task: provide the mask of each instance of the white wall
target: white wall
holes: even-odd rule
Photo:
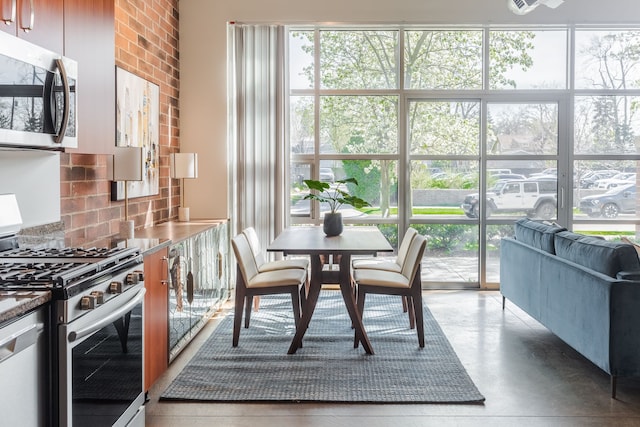
[[[38,150],[23,150],[1,149],[0,154],[0,194],[11,193],[15,194],[20,210],[23,223],[22,228],[53,223],[60,220],[60,153]]]
[[[186,205],[190,206],[192,218],[222,218],[228,216],[227,198],[228,194],[226,136],[226,27],[227,21],[248,22],[274,22],[286,24],[305,23],[361,23],[365,24],[386,23],[429,24],[542,24],[597,23],[611,24],[640,23],[640,6],[637,0],[568,0],[556,9],[540,6],[528,15],[520,16],[512,14],[507,8],[507,0],[294,0],[181,0],[180,4],[180,114],[182,151],[199,153],[199,179],[185,181]]]

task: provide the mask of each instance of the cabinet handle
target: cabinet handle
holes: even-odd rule
[[[22,19],[24,15],[21,12],[21,18],[20,22],[21,24],[21,28],[24,32],[28,32],[32,30],[34,26],[34,0],[29,0],[29,16],[28,25],[26,26],[23,25],[24,20]]]
[[[170,272],[169,267],[169,261],[168,257],[164,256],[162,258],[162,263],[165,264],[165,268],[163,269],[165,273],[165,278],[161,279],[161,284],[166,286],[167,284],[168,286],[168,280]]]
[[[4,7],[4,2],[2,5],[2,19],[6,25],[10,25],[15,22],[16,16],[16,10],[17,0],[11,0],[10,6],[11,6],[9,17],[5,17],[4,12],[5,8]]]

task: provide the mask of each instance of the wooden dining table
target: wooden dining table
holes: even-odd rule
[[[311,320],[323,284],[338,284],[358,340],[368,354],[374,354],[373,350],[362,321],[362,317],[358,311],[354,294],[351,284],[351,256],[356,255],[375,255],[380,252],[392,252],[393,248],[377,227],[369,226],[346,226],[340,235],[329,237],[325,235],[321,226],[293,226],[284,230],[266,249],[270,252],[281,252],[285,255],[309,255],[311,263],[310,280],[308,293],[306,302],[303,307],[302,318],[291,344],[288,353],[293,355],[302,345],[302,341]],[[339,260],[339,270],[327,268],[326,264],[329,256]]]

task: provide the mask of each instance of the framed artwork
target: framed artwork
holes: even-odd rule
[[[128,198],[142,197],[159,194],[159,86],[129,72],[116,66],[116,146],[134,146],[143,148],[143,181],[128,181]],[[124,182],[112,182],[111,193],[111,201],[124,200]]]

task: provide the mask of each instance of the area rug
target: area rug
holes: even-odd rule
[[[252,313],[250,329],[241,329],[239,345],[232,348],[232,314],[223,319],[211,335],[161,396],[160,400],[228,402],[349,402],[376,403],[480,403],[485,400],[468,375],[441,329],[429,310],[425,306],[425,347],[420,350],[415,330],[409,329],[408,315],[402,311],[401,299],[397,296],[368,295],[364,312],[364,323],[375,354],[367,355],[361,347],[353,349],[353,331],[340,292],[323,290],[303,342],[303,346],[293,355],[286,354],[294,333],[291,300],[283,297],[262,297],[259,311]]]

